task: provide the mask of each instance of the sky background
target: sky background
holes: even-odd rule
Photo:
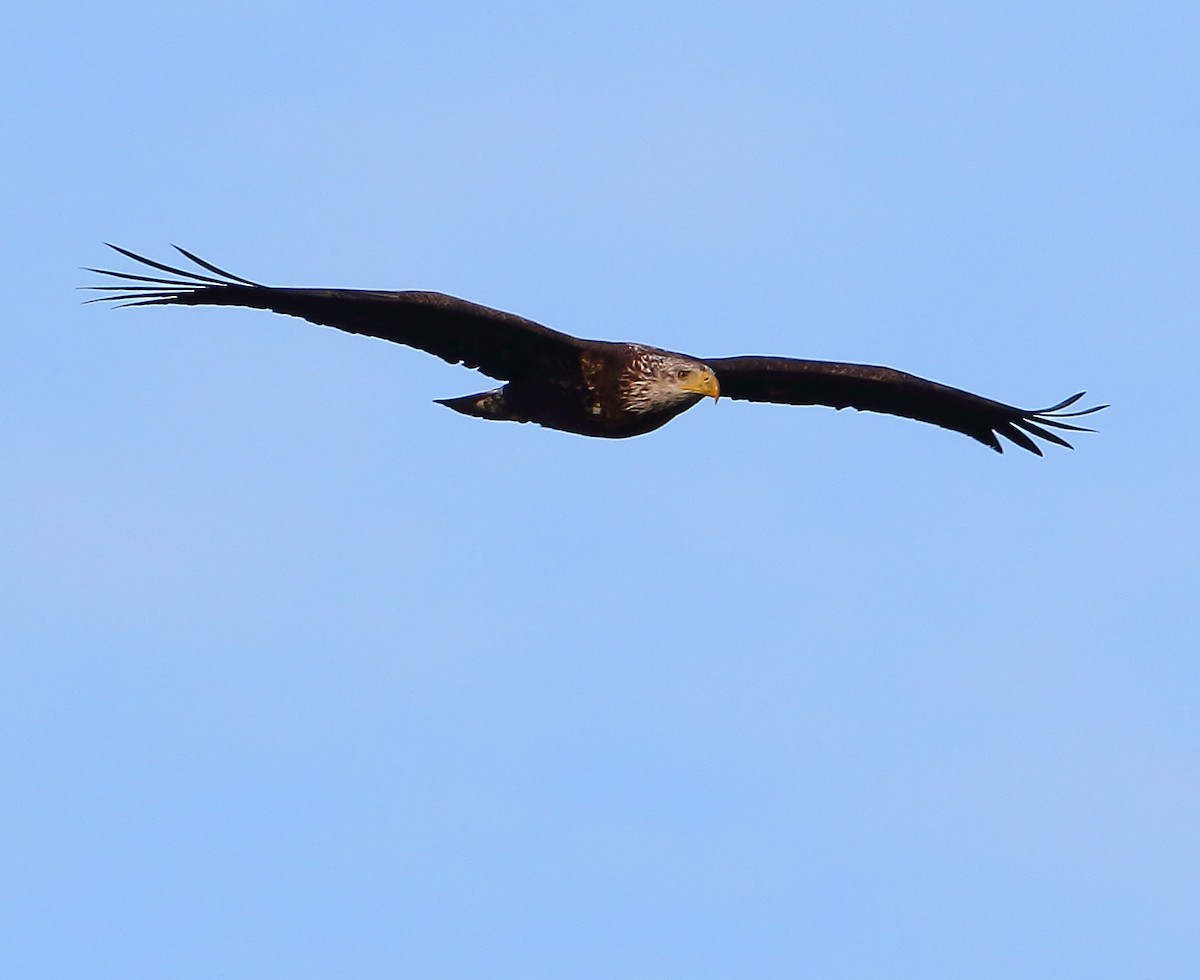
[[[1193,3],[700,3],[168,3],[47,3],[0,12],[5,328],[0,334],[0,970],[5,977],[836,978],[1200,976],[1200,588],[1196,384],[1200,287],[1200,9]],[[430,402],[491,384],[423,354],[256,311],[83,306],[84,266],[122,266],[103,240],[167,260],[172,241],[246,277],[279,285],[439,289],[587,337],[641,340],[702,355],[782,354],[886,364],[1024,406],[1046,406],[1080,389],[1113,406],[1068,450],[998,455],[955,433],[879,415],[707,402],[653,435],[616,443],[464,418]]]

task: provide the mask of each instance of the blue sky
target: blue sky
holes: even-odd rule
[[[8,327],[0,335],[0,651],[0,973],[16,977],[1195,977],[1200,968],[1200,768],[1196,412],[1200,16],[1193,4],[676,4],[181,5],[51,4],[1,13]],[[1047,405],[1081,388],[1113,406],[1070,451],[997,456],[962,436],[884,416],[723,402],[700,406],[655,435],[614,443],[462,418],[430,402],[482,389],[480,378],[419,353],[252,311],[83,307],[84,265],[112,264],[104,240],[163,258],[174,241],[238,273],[271,284],[441,289],[589,337],[642,340],[703,355],[771,353],[887,364],[1021,405]]]

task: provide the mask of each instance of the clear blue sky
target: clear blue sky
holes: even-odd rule
[[[0,973],[6,977],[839,978],[1200,977],[1200,680],[1197,389],[1200,232],[1200,12],[1194,3],[423,4],[44,4],[1,13],[5,316],[0,346]],[[83,265],[111,264],[104,239],[161,257],[171,241],[269,284],[441,289],[589,337],[643,340],[700,354],[773,353],[887,364],[1023,405],[1046,405],[1083,388],[1112,407],[1072,451],[997,456],[964,437],[898,419],[816,409],[705,403],[657,434],[616,444],[464,418],[431,400],[481,390],[479,377],[416,352],[253,311],[82,307]]]

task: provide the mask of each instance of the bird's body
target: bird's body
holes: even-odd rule
[[[487,392],[439,401],[458,412],[485,419],[526,422],[587,436],[621,439],[654,431],[707,396],[789,404],[849,407],[912,418],[962,432],[1001,452],[998,435],[1040,455],[1034,436],[1069,448],[1067,441],[1047,428],[1088,431],[1062,419],[1087,414],[1103,407],[1066,412],[1082,393],[1047,409],[1027,411],[885,367],[771,357],[698,358],[641,344],[583,340],[516,316],[439,293],[322,289],[285,289],[262,286],[226,272],[181,249],[204,273],[179,270],[113,246],[118,252],[172,278],[90,269],[122,280],[127,284],[97,287],[125,305],[227,305],[264,309],[413,347],[477,370],[506,384]]]
[[[624,438],[652,432],[700,401],[706,395],[717,395],[719,388],[715,376],[701,361],[643,345],[595,342],[579,351],[578,370],[548,378],[520,378],[491,391],[459,398],[443,399],[438,403],[468,415],[493,420],[532,422],[551,428],[582,435],[606,438]]]

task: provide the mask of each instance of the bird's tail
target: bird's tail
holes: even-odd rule
[[[521,421],[505,404],[504,388],[498,388],[490,391],[477,394],[446,399],[436,399],[435,402],[469,416],[493,420]]]

